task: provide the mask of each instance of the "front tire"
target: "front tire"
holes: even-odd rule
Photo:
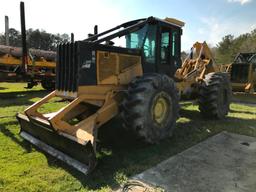
[[[151,143],[155,143],[171,135],[172,132],[175,127],[178,116],[179,102],[178,92],[176,88],[173,80],[167,76],[162,74],[146,74],[141,77],[135,79],[130,83],[128,87],[127,94],[122,103],[122,111],[121,116],[123,120],[125,128],[134,132],[138,137],[143,138],[146,142]]]

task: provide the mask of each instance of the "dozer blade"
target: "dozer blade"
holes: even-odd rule
[[[17,114],[17,118],[21,126],[20,134],[23,138],[39,148],[40,149],[55,157],[73,167],[84,174],[88,174],[96,165],[96,158],[94,150],[90,141],[84,144],[80,144],[70,138],[64,134],[57,132],[52,128],[51,128],[50,124],[44,123],[43,121],[31,120],[25,115],[21,114]]]

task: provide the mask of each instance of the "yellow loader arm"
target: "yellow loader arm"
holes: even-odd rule
[[[179,80],[186,80],[184,81],[191,79],[202,79],[206,73],[219,71],[219,70],[215,63],[214,59],[210,50],[206,42],[201,43],[197,42],[196,42],[191,49],[191,53],[189,55],[184,61],[181,67],[176,72],[175,77]]]
[[[218,72],[219,68],[216,66],[215,61],[209,47],[208,46],[206,42],[201,43],[197,42],[196,42],[191,49],[191,51],[187,58],[184,61],[181,67],[176,71],[175,76],[175,77],[178,81],[177,86],[181,93],[191,92],[191,87],[196,83],[203,80],[205,75],[212,72]]]

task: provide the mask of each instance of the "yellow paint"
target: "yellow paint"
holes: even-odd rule
[[[0,57],[0,65],[13,65],[13,66],[17,65],[21,65],[22,61],[22,59],[21,57],[19,58],[14,57],[8,54],[6,54],[1,56]],[[39,59],[41,60],[35,61],[35,65],[34,66],[35,68],[42,67],[50,68],[54,68],[56,67],[56,63],[52,61],[47,61],[43,58]],[[33,63],[31,59],[29,58],[28,57],[28,61],[27,65],[32,67],[33,65]]]

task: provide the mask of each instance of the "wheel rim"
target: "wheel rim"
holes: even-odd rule
[[[160,94],[156,95],[153,103],[152,112],[152,116],[154,121],[159,124],[162,124],[167,121],[166,120],[170,111],[170,103],[168,99],[167,99],[163,93],[158,93]]]

